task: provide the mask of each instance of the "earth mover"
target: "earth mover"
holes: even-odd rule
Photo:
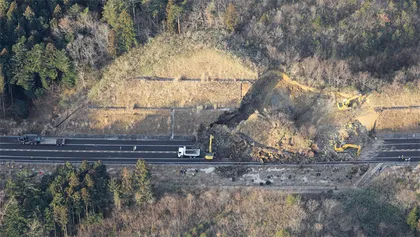
[[[351,148],[357,149],[357,151],[356,155],[358,156],[360,155],[361,147],[360,145],[352,144],[346,144],[342,146],[339,146],[339,144],[337,144],[334,146],[334,150],[337,152],[345,152],[346,149]]]
[[[341,102],[337,102],[337,106],[339,110],[348,110],[354,107],[354,106],[362,104],[366,99],[367,97],[367,95],[363,95],[359,94],[360,95],[357,95],[347,99],[345,99]]]
[[[209,147],[208,151],[205,155],[205,159],[208,160],[213,160],[215,155],[215,154],[212,150],[212,144],[214,137],[213,135],[210,135],[209,143]]]

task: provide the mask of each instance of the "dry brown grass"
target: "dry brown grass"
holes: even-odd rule
[[[99,131],[104,131],[105,134],[109,133],[128,134],[136,134],[140,133],[144,135],[170,135],[170,120],[169,111],[156,111],[140,110],[131,112],[125,111],[93,111],[89,113],[90,125],[91,129]]]
[[[113,213],[112,217],[106,219],[99,224],[94,224],[86,230],[80,230],[77,236],[112,236],[112,232],[116,236],[182,236],[187,233],[195,233],[190,236],[198,236],[204,232],[209,236],[275,236],[278,231],[288,228],[290,232],[298,230],[302,222],[307,215],[299,198],[289,198],[289,203],[286,195],[282,195],[275,191],[255,189],[243,189],[221,190],[213,189],[208,191],[204,191],[198,195],[189,194],[183,197],[172,195],[167,195],[155,203],[138,208]]]
[[[204,110],[200,111],[190,110],[175,110],[175,122],[174,135],[191,135],[198,130],[201,124],[206,127],[217,120],[220,115],[224,113],[223,111],[211,110]]]
[[[131,134],[154,135],[163,135],[168,136],[170,133],[170,116],[169,111],[132,110],[130,111],[121,110],[113,111],[83,109],[79,111],[59,127],[56,133],[61,135],[70,134]]]
[[[120,81],[113,89],[105,90],[96,97],[95,102],[106,105],[123,106],[132,108],[135,104],[142,107],[186,107],[195,106],[214,105],[218,107],[238,107],[242,98],[241,95],[241,83],[204,82],[198,82],[176,81],[170,82],[152,81],[148,81],[132,79],[128,80]]]
[[[384,88],[380,93],[376,92],[372,93],[368,98],[368,104],[373,107],[381,107],[404,106],[420,106],[420,82],[418,87],[408,88],[400,86],[389,86]]]
[[[238,60],[228,54],[214,49],[205,48],[194,50],[194,51],[170,57],[166,60],[160,61],[150,66],[150,70],[146,71],[139,71],[145,76],[170,77],[178,77],[182,76],[188,78],[225,78],[234,79],[238,78],[245,79],[257,79],[257,73],[246,67]]]
[[[393,132],[397,131],[402,132],[420,132],[420,110],[412,110],[406,109],[408,110],[393,110],[383,111],[380,115],[377,122],[377,130],[380,132]]]
[[[219,103],[223,105],[231,103],[233,94],[235,99],[235,105],[241,98],[241,90],[240,85],[204,81],[214,78],[234,78],[257,79],[257,74],[253,66],[247,66],[238,59],[227,53],[219,51],[209,45],[200,45],[181,37],[170,37],[160,36],[145,46],[133,50],[117,59],[113,64],[108,67],[101,80],[89,93],[90,99],[99,104],[117,104],[138,103],[142,106],[151,105],[151,106],[194,105],[201,103]],[[139,76],[152,76],[176,78],[201,78],[203,82],[192,83],[188,82],[176,83],[167,82],[131,81],[130,79]],[[150,93],[158,94],[151,98]]]

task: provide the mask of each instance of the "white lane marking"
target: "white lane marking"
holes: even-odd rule
[[[420,149],[391,149],[389,150],[381,150],[381,152],[406,152],[419,151],[420,153]]]
[[[0,149],[0,151],[18,151],[23,152],[21,151],[30,152],[60,152],[64,153],[77,152],[86,152],[105,153],[128,153],[137,154],[153,152],[156,153],[160,151],[111,151],[103,150],[105,151],[99,150],[92,151],[82,150],[37,150],[19,149]],[[172,154],[173,153],[177,153],[177,151],[162,151],[162,153],[168,153]]]
[[[65,146],[113,146],[111,147],[115,146],[120,147],[118,146],[127,147],[127,146],[131,147],[135,146],[140,147],[146,146],[155,147],[163,147],[161,146],[168,147],[175,147],[186,146],[190,146],[194,144],[195,143],[188,143],[190,144],[185,144],[175,145],[171,144],[165,145],[167,144],[155,145],[151,145],[143,144],[145,145],[139,144],[141,145],[137,144],[65,144]],[[0,145],[21,145],[23,144],[15,143],[1,143],[0,141]],[[47,145],[49,144],[44,144]],[[26,145],[28,145],[27,143]]]
[[[137,157],[101,157],[97,156],[99,157],[82,157],[81,159],[85,160],[94,159],[116,159],[133,160],[144,159],[146,160],[163,159],[177,160],[184,161],[191,160],[189,159],[185,159],[170,157],[147,158]],[[78,157],[57,157],[49,156],[43,157],[45,156],[41,157],[34,157],[32,158],[40,159],[40,158],[45,160],[48,159],[62,159],[69,160],[77,158],[80,158]],[[11,156],[0,155],[0,158],[4,158],[2,157],[9,158],[14,158],[12,157],[19,158],[31,158],[31,156],[19,156],[9,155]]]
[[[420,145],[420,143],[393,143],[385,144],[385,143],[380,145],[385,146],[393,146],[408,145]]]

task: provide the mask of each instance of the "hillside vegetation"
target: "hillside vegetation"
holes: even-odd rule
[[[237,188],[215,188],[199,189],[192,187],[196,191],[191,192],[180,189],[161,193],[163,184],[152,180],[147,166],[140,160],[134,168],[108,168],[99,162],[91,164],[84,162],[79,166],[68,164],[57,166],[56,171],[46,174],[25,170],[5,175],[8,180],[0,200],[0,235],[10,237],[33,236],[99,236],[103,237],[148,236],[201,236],[329,236],[417,236],[419,215],[417,209],[420,202],[417,193],[420,187],[415,181],[418,177],[418,169],[404,168],[388,168],[376,178],[371,186],[337,193],[310,194],[302,195],[284,194],[278,190],[259,187]],[[155,188],[161,190],[160,196],[154,193]]]
[[[158,37],[143,47],[134,49],[129,53],[119,58],[106,69],[100,82],[90,90],[89,97],[96,103],[108,105],[134,105],[150,107],[191,106],[216,103],[220,106],[227,106],[240,103],[240,84],[224,84],[209,82],[213,79],[257,79],[257,74],[252,65],[248,66],[238,59],[227,53],[203,44],[199,44],[182,37],[172,37],[167,35]],[[135,78],[144,76],[170,78],[175,78],[175,82],[157,82],[143,81]],[[176,82],[181,78],[192,79],[198,79],[202,82]]]

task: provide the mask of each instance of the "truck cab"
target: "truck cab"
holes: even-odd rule
[[[38,135],[34,134],[26,134],[19,137],[18,138],[18,142],[21,144],[25,144],[36,145],[40,143],[41,139]]]
[[[199,157],[200,155],[200,149],[188,149],[184,146],[178,148],[178,157],[180,158],[187,157],[191,158],[195,157]]]

